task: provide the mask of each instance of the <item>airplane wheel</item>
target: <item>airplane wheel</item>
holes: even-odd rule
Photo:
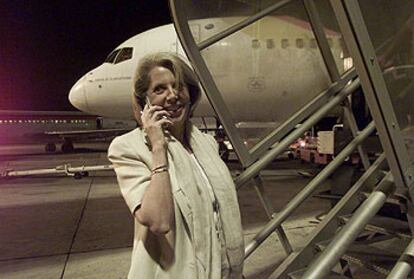
[[[63,153],[69,153],[73,152],[74,148],[73,144],[70,142],[64,142],[62,145],[61,149]]]
[[[47,143],[45,146],[45,151],[48,153],[52,153],[56,151],[56,145],[53,143]]]

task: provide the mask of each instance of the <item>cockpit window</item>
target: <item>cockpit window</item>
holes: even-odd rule
[[[120,51],[120,49],[116,49],[118,50],[115,50],[108,55],[104,62],[105,63],[113,63],[117,55]]]
[[[132,58],[133,48],[129,47],[121,49],[121,51],[117,56],[115,62],[115,64],[120,63],[120,62],[128,60]]]

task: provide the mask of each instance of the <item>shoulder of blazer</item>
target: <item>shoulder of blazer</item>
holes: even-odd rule
[[[111,153],[111,150],[117,149],[126,149],[130,152],[133,150],[138,153],[149,151],[147,146],[145,142],[145,137],[144,133],[141,129],[137,128],[127,133],[117,137],[112,141],[108,150],[108,153]]]

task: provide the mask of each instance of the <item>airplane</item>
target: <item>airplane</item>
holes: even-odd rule
[[[55,111],[30,111],[0,110],[0,144],[5,146],[9,145],[22,144],[45,143],[45,152],[56,152],[56,143],[61,143],[61,150],[65,153],[72,152],[74,149],[73,143],[93,139],[101,139],[110,138],[121,134],[133,129],[136,125],[133,121],[102,118],[95,115],[86,114],[81,112]]]
[[[309,23],[300,19],[289,16],[270,16],[262,19],[258,25],[250,26],[235,34],[222,40],[202,51],[205,60],[238,128],[249,132],[257,137],[274,129],[318,94],[327,88],[330,81]],[[131,103],[134,71],[141,58],[150,53],[159,52],[174,52],[188,60],[178,38],[173,25],[169,24],[154,28],[134,36],[116,47],[107,57],[103,63],[80,78],[70,90],[69,97],[71,104],[83,112],[110,117],[132,119],[134,115]],[[241,17],[230,17],[193,20],[190,27],[196,41],[201,41],[240,21]],[[329,29],[325,29],[332,52],[340,73],[343,73],[352,67],[352,59],[348,56],[340,33]],[[215,118],[215,114],[204,93],[193,115],[193,119],[207,117]],[[243,135],[247,138],[247,132]]]

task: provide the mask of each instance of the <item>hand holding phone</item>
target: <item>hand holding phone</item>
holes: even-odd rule
[[[165,136],[167,134],[169,134],[168,130],[165,128],[172,124],[172,123],[168,116],[170,114],[163,107],[156,105],[152,105],[148,97],[146,97],[146,105],[143,110],[141,118],[143,123],[143,127],[146,132],[149,139],[152,145],[157,144],[161,144],[166,145]]]
[[[168,116],[164,114],[168,114],[169,113],[164,110],[159,110],[162,112],[166,112],[161,115],[161,119],[165,119],[170,120]],[[148,106],[150,110],[153,107],[147,95],[146,99],[146,103]]]

